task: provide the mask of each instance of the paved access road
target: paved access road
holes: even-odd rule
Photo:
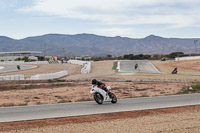
[[[135,72],[151,73],[160,73],[156,68],[150,61],[146,60],[130,60],[128,61],[120,61],[120,72],[133,72],[137,73]],[[136,70],[135,68],[135,64],[138,64],[138,68]]]
[[[114,112],[131,111],[141,110],[154,109],[163,108],[174,107],[192,105],[199,105],[200,103],[200,94],[189,94],[185,95],[181,95],[165,96],[138,98],[123,99],[118,101],[119,102],[115,104],[107,103],[102,104],[104,105],[99,105],[97,104],[93,101],[85,102],[67,103],[57,104],[45,105],[17,107],[1,107],[0,110],[0,122],[9,122],[16,121],[33,120],[38,119],[53,118],[64,117],[75,116],[88,115],[95,114],[110,113]]]

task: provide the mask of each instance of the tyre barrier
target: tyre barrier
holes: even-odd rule
[[[61,62],[57,61],[48,61],[50,65],[51,64],[59,64]]]

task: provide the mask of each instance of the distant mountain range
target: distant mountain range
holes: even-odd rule
[[[144,38],[138,39],[117,36],[115,37],[110,37],[100,36],[92,34],[78,34],[74,35],[54,34],[48,34],[40,36],[30,37],[18,40],[10,38],[4,36],[0,36],[0,52],[23,51],[42,51],[44,54],[46,44],[46,55],[65,56],[81,56],[85,55],[94,56],[105,56],[109,54],[114,56],[118,56],[126,54],[166,54],[173,52],[196,53],[196,51],[200,51],[200,42],[200,38],[183,39],[175,38],[165,38],[153,35],[148,36]],[[199,42],[195,43],[194,44],[194,40],[199,40]]]

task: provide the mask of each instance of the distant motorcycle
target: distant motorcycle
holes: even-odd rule
[[[93,95],[95,101],[99,104],[103,104],[104,100],[106,102],[117,103],[117,97],[112,93],[110,91],[108,96],[108,92],[107,92],[100,88],[96,85],[92,85],[90,93]],[[108,91],[112,88],[109,86],[107,86]]]
[[[135,64],[135,71],[138,67],[138,64]]]
[[[177,74],[178,71],[176,67],[172,72],[172,74]]]

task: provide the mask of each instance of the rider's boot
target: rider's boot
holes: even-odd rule
[[[109,90],[108,92],[107,92],[110,98],[111,98],[112,94]]]

